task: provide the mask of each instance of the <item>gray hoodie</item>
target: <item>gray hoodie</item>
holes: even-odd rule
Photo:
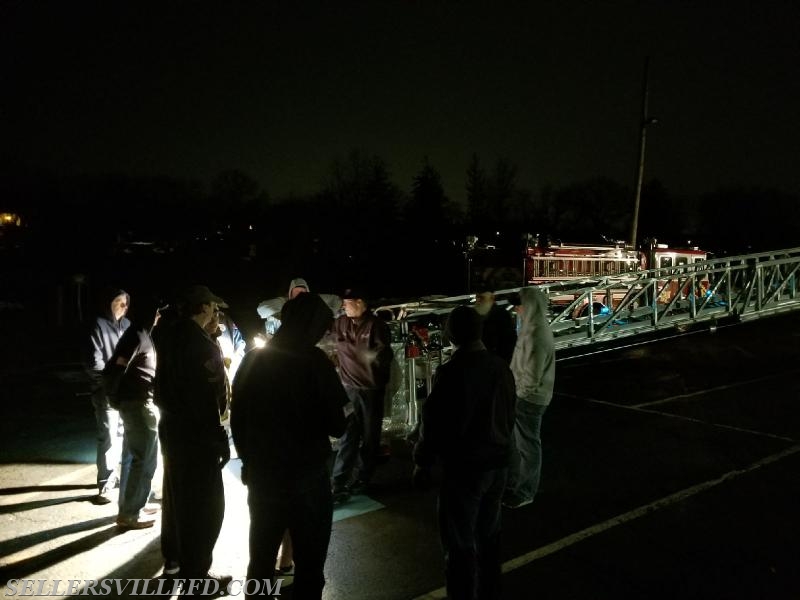
[[[553,336],[547,317],[547,296],[536,287],[525,287],[520,290],[520,297],[523,310],[520,316],[521,326],[511,361],[511,369],[515,379],[516,393],[519,400],[547,406],[551,401],[555,376],[555,356]]]

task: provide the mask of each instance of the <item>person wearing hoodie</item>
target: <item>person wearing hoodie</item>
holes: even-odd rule
[[[269,340],[272,337],[280,326],[281,320],[281,311],[284,304],[289,300],[295,298],[298,294],[310,292],[310,287],[306,280],[302,278],[295,278],[290,281],[288,289],[287,296],[281,296],[262,301],[257,308],[257,312],[264,321],[265,325],[265,331]],[[332,294],[319,294],[320,297],[330,309],[335,316],[342,307],[342,300],[338,295]]]
[[[331,452],[330,437],[340,437],[345,429],[344,409],[348,399],[332,362],[316,345],[330,327],[334,315],[317,294],[301,293],[283,305],[281,326],[267,347],[246,355],[234,380],[231,422],[234,443],[242,464],[242,480],[248,487],[250,522],[248,579],[267,580],[273,577],[279,547],[287,527],[292,538],[295,567],[293,598],[320,598],[324,582],[324,568],[331,532],[333,504],[329,483],[328,460]]]
[[[119,414],[117,407],[110,402],[103,385],[102,373],[123,334],[130,325],[130,321],[125,317],[130,304],[130,295],[122,289],[108,290],[104,297],[105,304],[101,315],[96,317],[89,335],[89,346],[87,368],[92,388],[92,402],[95,414],[97,438],[96,457],[98,494],[93,499],[94,504],[109,504],[112,500],[109,495],[117,482],[117,478],[114,474],[121,455],[121,443],[118,436]]]
[[[543,416],[552,399],[555,376],[555,356],[553,335],[549,325],[547,296],[534,286],[520,289],[518,300],[513,300],[521,325],[510,366],[515,379],[517,406],[515,430],[515,452],[513,452],[503,503],[507,508],[518,508],[532,503],[538,490],[542,465],[541,425]]]

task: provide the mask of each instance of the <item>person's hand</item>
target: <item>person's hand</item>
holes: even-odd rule
[[[219,453],[219,465],[220,469],[224,468],[226,464],[230,461],[231,455],[230,448],[227,443],[220,448]]]
[[[220,469],[224,468],[226,464],[230,461],[231,455],[229,443],[226,432],[221,426],[219,429],[218,436],[215,441],[214,447],[218,458]]]
[[[425,491],[431,488],[433,483],[432,473],[430,468],[415,465],[412,475],[412,485],[416,490]]]

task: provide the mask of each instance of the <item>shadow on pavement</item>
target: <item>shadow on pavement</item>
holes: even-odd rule
[[[82,538],[32,557],[21,560],[0,569],[0,580],[5,581],[12,579],[21,579],[30,574],[38,572],[74,556],[88,551],[102,544],[121,533],[115,525],[111,525],[107,528]]]

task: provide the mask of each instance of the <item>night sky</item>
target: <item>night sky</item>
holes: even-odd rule
[[[534,190],[605,176],[632,187],[636,167],[643,64],[650,55],[650,112],[660,123],[649,129],[645,180],[658,179],[674,194],[698,194],[725,186],[763,186],[800,194],[800,5],[796,1],[500,2],[216,2],[26,2],[5,0],[0,7],[2,156],[14,164],[66,174],[88,173],[163,174],[206,181],[227,168],[250,173],[273,198],[319,191],[334,159],[356,148],[385,159],[396,184],[407,191],[425,156],[441,172],[447,193],[456,201],[464,198],[464,173],[474,152],[488,168],[501,156],[518,166],[518,185]]]

